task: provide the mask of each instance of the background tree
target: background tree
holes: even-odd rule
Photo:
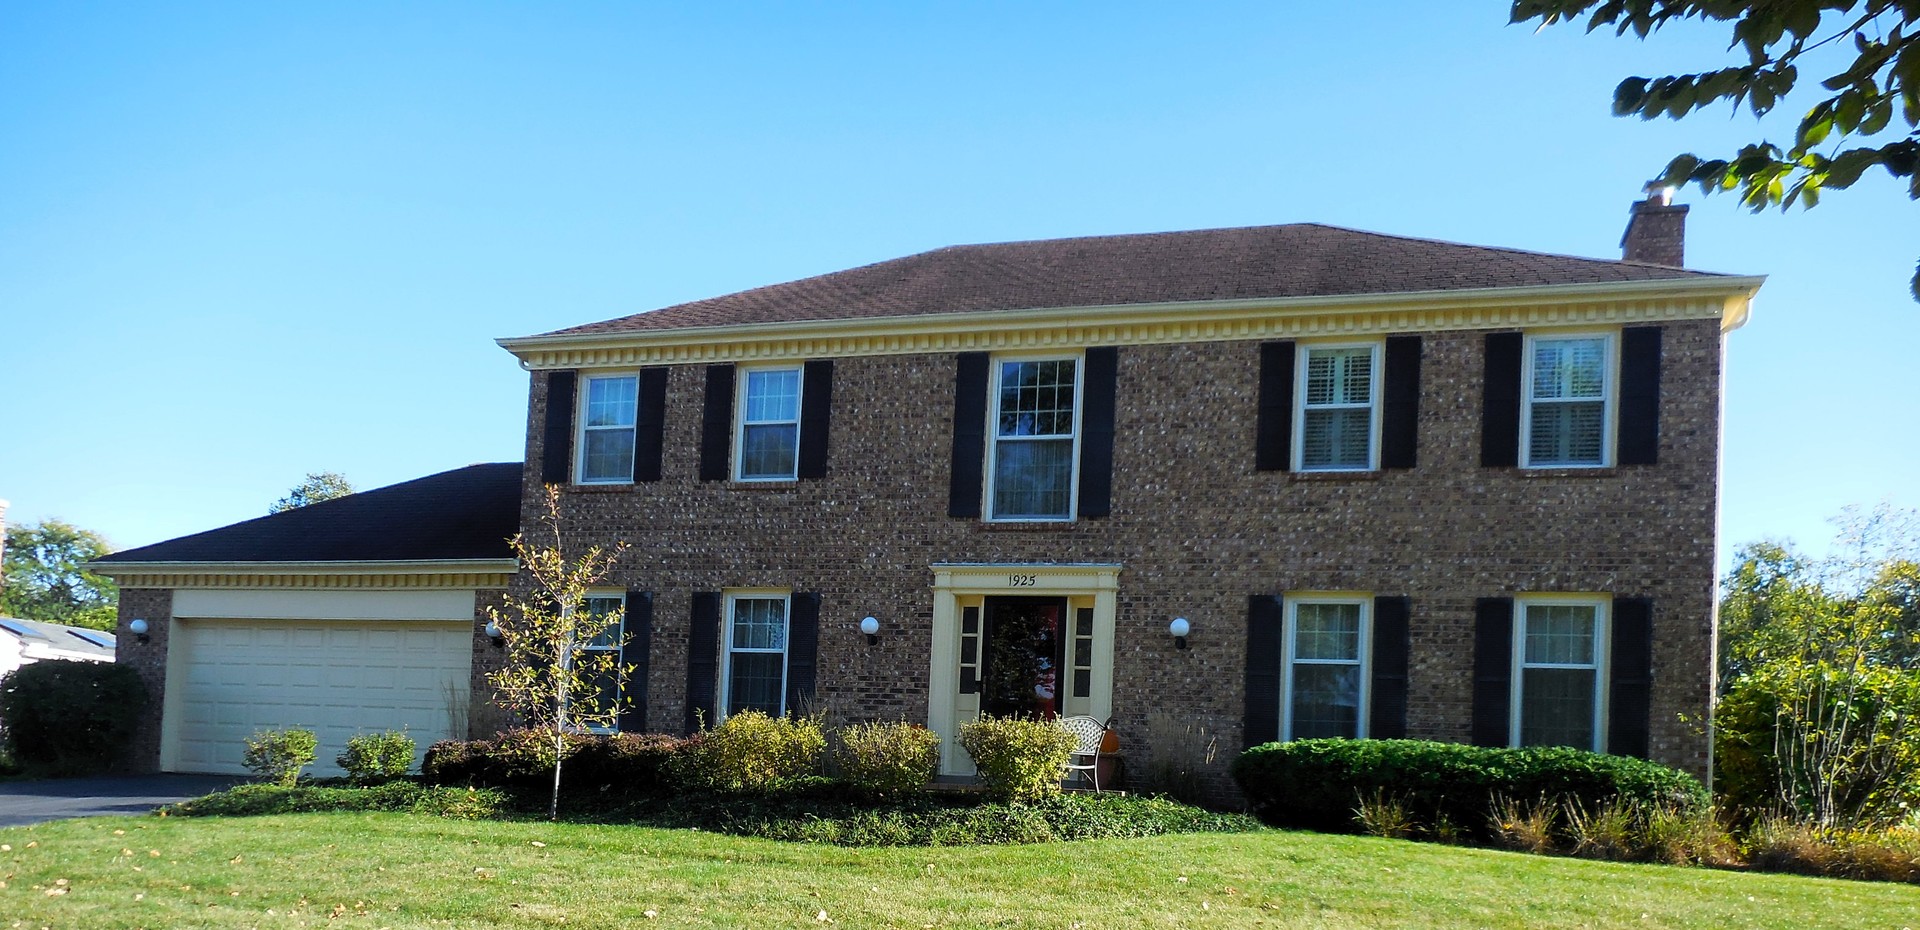
[[[86,563],[109,554],[113,549],[101,535],[55,519],[6,528],[3,560],[4,584],[0,586],[0,615],[110,631],[116,626],[117,587],[111,580],[81,568]]]
[[[1777,542],[1748,545],[1722,586],[1722,698],[1715,715],[1720,784],[1727,799],[1750,814],[1775,812],[1822,825],[1900,818],[1920,802],[1920,565],[1912,559],[1920,513],[1883,506],[1872,510],[1849,509],[1838,521],[1841,534],[1831,556],[1812,560]]]
[[[595,545],[569,556],[562,527],[558,488],[546,487],[546,511],[536,539],[523,532],[510,539],[523,578],[532,582],[529,590],[508,596],[501,607],[489,607],[486,612],[504,642],[504,666],[488,675],[496,703],[520,716],[551,750],[554,772],[549,818],[557,818],[562,766],[574,732],[616,726],[622,708],[595,685],[616,675],[623,679],[632,670],[617,663],[622,650],[587,650],[588,645],[621,628],[623,611],[593,612],[586,609],[587,596],[627,547],[622,541],[611,550]]]
[[[1510,11],[1513,24],[1539,20],[1541,27],[1584,17],[1589,32],[1611,25],[1618,36],[1630,31],[1642,38],[1673,22],[1693,19],[1730,25],[1730,48],[1744,51],[1744,62],[1694,73],[1624,79],[1614,90],[1615,115],[1678,118],[1724,100],[1761,118],[1776,108],[1800,82],[1799,66],[1815,53],[1840,56],[1841,64],[1819,84],[1828,93],[1807,109],[1789,141],[1779,144],[1762,139],[1723,157],[1703,158],[1688,152],[1669,161],[1661,182],[1677,186],[1692,181],[1704,192],[1737,191],[1742,203],[1757,213],[1769,207],[1815,206],[1825,190],[1848,188],[1877,165],[1904,185],[1908,198],[1920,201],[1920,0],[1515,0]],[[1915,300],[1920,300],[1919,262],[1910,286]]]
[[[275,514],[320,502],[350,495],[356,490],[349,480],[339,473],[329,472],[307,473],[304,480],[286,495],[272,504],[268,513]]]

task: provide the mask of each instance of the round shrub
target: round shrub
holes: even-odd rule
[[[939,765],[941,741],[939,735],[923,727],[903,722],[869,722],[849,726],[836,731],[834,759],[839,776],[853,788],[875,795],[903,794],[921,790],[935,777]]]
[[[0,725],[8,752],[17,764],[39,775],[80,775],[106,770],[120,761],[136,729],[149,695],[137,673],[130,667],[107,663],[54,660],[26,664],[0,679]]]
[[[247,769],[275,784],[290,787],[296,784],[301,770],[316,759],[317,737],[313,731],[301,729],[259,731],[247,739],[243,762]]]
[[[756,710],[745,710],[728,717],[719,727],[705,731],[680,755],[679,776],[688,786],[727,791],[763,791],[777,788],[782,782],[814,773],[826,741],[818,718],[773,717]]]
[[[406,732],[392,730],[371,734],[358,734],[348,739],[345,751],[336,757],[336,763],[354,780],[363,784],[383,782],[405,777],[412,764],[417,744]]]
[[[1428,829],[1451,828],[1473,838],[1487,840],[1496,799],[1577,803],[1593,811],[1614,801],[1686,811],[1707,801],[1704,789],[1691,775],[1642,759],[1561,748],[1508,749],[1414,740],[1313,739],[1256,746],[1241,754],[1231,765],[1232,774],[1258,817],[1275,825],[1335,832],[1355,831],[1355,812],[1362,798],[1389,798],[1401,805],[1412,822]]]
[[[959,742],[975,762],[979,782],[991,796],[1012,800],[1033,800],[1060,793],[1065,768],[1078,739],[1054,722],[1033,719],[982,715],[978,720],[960,727]]]

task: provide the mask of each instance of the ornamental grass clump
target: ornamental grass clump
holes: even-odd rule
[[[296,729],[258,731],[247,740],[243,763],[248,770],[278,785],[290,788],[297,783],[301,770],[316,759],[317,736],[312,730]]]
[[[975,722],[960,727],[959,742],[975,762],[979,782],[990,796],[1017,801],[1035,800],[1060,793],[1063,772],[1077,741],[1076,737],[1055,723],[1035,719],[983,715]]]
[[[731,715],[719,726],[704,732],[680,754],[682,782],[690,786],[725,791],[759,792],[777,789],[784,783],[814,773],[825,745],[824,732],[818,717],[773,717],[757,710],[744,710]]]
[[[928,785],[937,773],[941,741],[939,735],[926,728],[904,722],[869,722],[841,728],[835,734],[834,764],[839,777],[858,791],[874,795],[900,795],[920,791]]]

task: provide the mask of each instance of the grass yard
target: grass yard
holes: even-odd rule
[[[297,814],[255,818],[98,818],[0,830],[0,928],[547,927],[708,926],[733,927],[1180,927],[1637,928],[1920,928],[1920,887],[1559,859],[1364,838],[1273,831],[1006,847],[847,849],[632,827],[452,820],[410,814]]]

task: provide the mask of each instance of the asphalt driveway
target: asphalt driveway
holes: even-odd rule
[[[0,826],[18,826],[65,818],[146,813],[157,807],[200,796],[226,788],[245,780],[237,776],[209,775],[155,774],[148,775],[39,780],[0,783]]]

